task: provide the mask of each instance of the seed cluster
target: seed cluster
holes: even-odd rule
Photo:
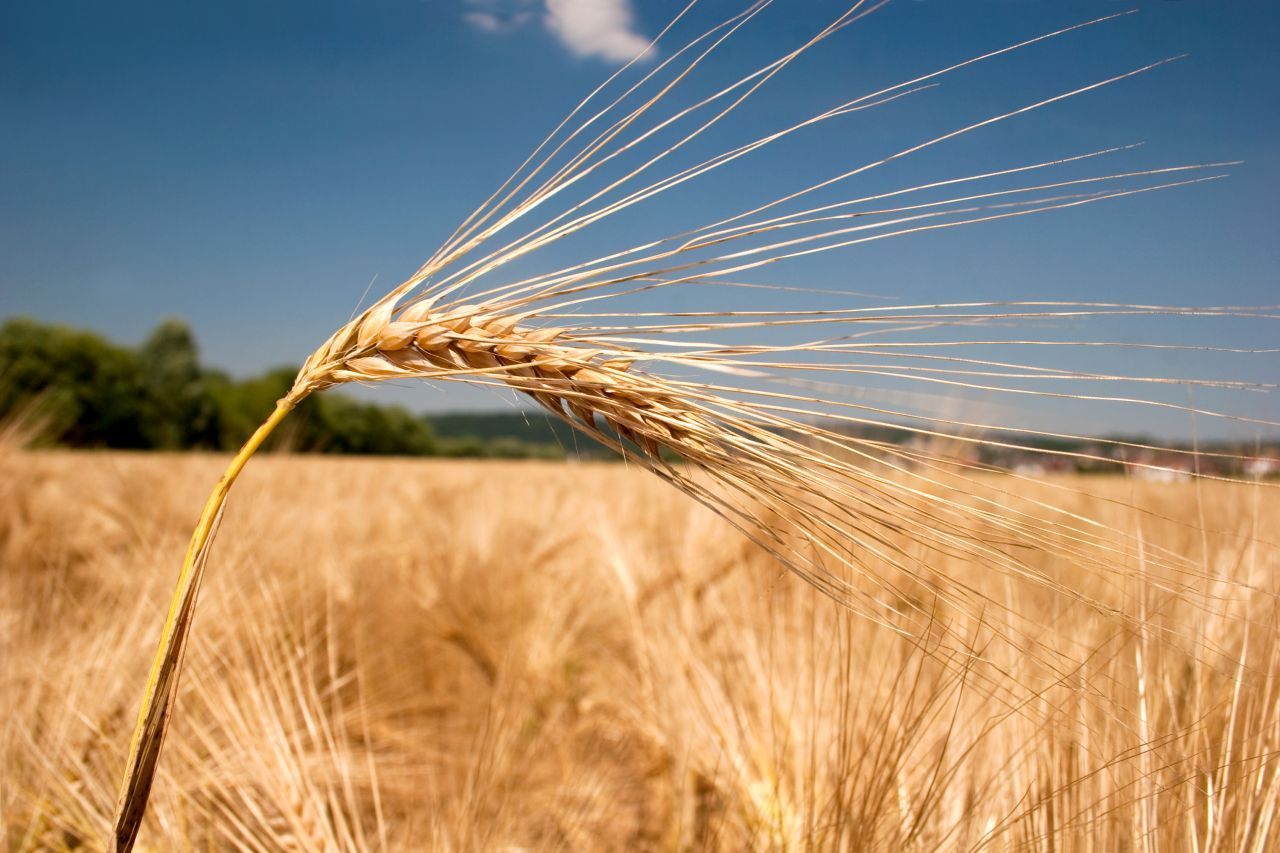
[[[393,311],[378,305],[339,333],[312,356],[301,371],[290,396],[299,399],[316,390],[345,382],[412,378],[489,377],[528,394],[553,413],[612,445],[614,437],[625,439],[655,457],[664,446],[682,453],[703,445],[697,436],[708,432],[708,420],[668,391],[662,379],[632,369],[633,360],[602,349],[559,328],[535,328],[521,325],[518,318],[468,305],[441,313],[426,305],[412,305],[393,316]]]

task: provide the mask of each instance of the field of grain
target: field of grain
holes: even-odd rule
[[[1280,741],[1274,536],[1280,511],[1273,489],[1218,483],[1149,484],[1114,477],[1015,485],[1021,491],[1082,489],[1069,504],[1132,536],[1134,565],[1162,549],[1195,557],[1213,579],[1197,604],[1157,586],[1117,590],[1146,615],[1137,627],[1038,588],[1001,581],[1009,604],[1081,663],[1051,677],[998,642],[999,626],[969,636],[967,651],[893,634],[819,596],[713,514],[643,472],[612,464],[439,462],[266,456],[250,465],[228,510],[202,595],[174,723],[140,842],[141,849],[352,850],[455,849],[1274,850]],[[207,489],[226,461],[216,456],[20,452],[0,449],[0,761],[0,836],[12,850],[104,847],[140,693],[176,567]],[[973,561],[959,573],[982,586],[985,567]]]

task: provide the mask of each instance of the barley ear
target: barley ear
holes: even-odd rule
[[[249,459],[273,430],[294,407],[299,400],[292,397],[280,400],[271,416],[258,428],[233,459],[207,501],[186,554],[165,622],[160,643],[146,685],[117,804],[110,850],[116,853],[128,853],[133,847],[146,807],[171,714],[175,703],[186,645],[206,562],[230,488]]]

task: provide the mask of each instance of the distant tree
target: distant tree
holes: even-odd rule
[[[146,394],[140,364],[134,352],[112,344],[91,333],[41,324],[27,318],[9,319],[0,329],[0,417],[8,416],[23,407],[35,405],[44,421],[46,437],[75,446],[137,448],[150,446],[141,423],[138,401]]]
[[[242,444],[292,384],[297,368],[282,367],[242,382],[200,365],[196,340],[189,326],[176,318],[162,321],[136,350],[115,345],[92,333],[38,323],[29,319],[10,319],[0,326],[0,419],[35,407],[48,441],[79,447],[233,450]],[[306,452],[400,455],[446,455],[510,457],[563,456],[563,442],[556,431],[544,432],[551,440],[530,443],[519,436],[525,419],[501,415],[501,426],[489,422],[489,416],[463,416],[451,424],[454,433],[445,441],[438,440],[432,423],[399,407],[366,404],[338,394],[314,395],[302,403],[288,425],[271,438],[270,445]]]
[[[282,367],[269,371],[261,376],[238,382],[232,380],[224,374],[211,372],[206,374],[206,385],[217,412],[218,444],[222,449],[231,450],[239,447],[252,433],[274,406],[276,401],[287,393],[297,372],[296,368]],[[273,436],[268,446],[296,448],[295,434],[309,422],[308,414],[315,408],[309,400],[304,402],[294,422],[285,431]]]
[[[441,455],[456,458],[476,458],[486,456],[487,443],[475,435],[468,437],[456,437],[443,440],[440,449]]]
[[[332,453],[355,453],[385,455],[434,455],[437,451],[434,435],[427,424],[401,408],[362,404],[343,396],[334,395],[318,399],[318,404],[313,415],[315,450]]]
[[[200,367],[197,347],[190,326],[171,317],[156,327],[138,351],[146,394],[140,402],[143,416],[142,427],[151,447],[159,449],[207,448],[220,446],[219,412],[205,373]]]

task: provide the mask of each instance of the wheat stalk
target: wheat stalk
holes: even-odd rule
[[[1155,69],[1164,59],[970,123],[693,230],[647,239],[596,258],[515,281],[481,284],[504,266],[804,129],[923,91],[942,75],[1120,16],[1112,15],[1004,47],[850,100],[810,118],[650,180],[646,177],[735,109],[807,50],[883,5],[859,0],[794,50],[641,130],[666,95],[771,4],[761,1],[688,41],[599,110],[570,126],[631,64],[594,91],[416,273],[335,333],[306,360],[290,392],[235,457],[209,499],[188,548],[145,692],[117,808],[115,849],[130,850],[141,823],[174,701],[199,587],[227,494],[248,460],[299,401],[336,384],[411,379],[460,381],[512,389],[713,509],[810,583],[867,618],[907,634],[933,629],[940,604],[952,613],[954,637],[967,637],[995,611],[1005,626],[1000,637],[1040,661],[1052,677],[1069,678],[1078,661],[1039,642],[1039,630],[993,597],[946,575],[943,558],[959,554],[982,559],[998,575],[1038,584],[1134,625],[1144,620],[1059,582],[1024,558],[1027,547],[1059,555],[1106,582],[1113,556],[1126,547],[1090,519],[1051,505],[1020,508],[979,496],[968,487],[988,466],[923,449],[858,438],[845,427],[887,423],[922,437],[1018,448],[1017,438],[1067,437],[1065,431],[1005,430],[999,438],[982,433],[1008,425],[923,414],[916,408],[834,396],[829,378],[906,380],[927,390],[959,389],[1149,407],[1274,426],[1274,421],[1163,400],[1136,392],[1090,394],[1069,390],[1069,382],[1156,389],[1164,385],[1248,392],[1272,390],[1260,383],[1107,373],[963,355],[966,348],[1010,346],[1126,346],[1120,342],[983,337],[941,341],[882,341],[884,334],[1106,317],[1190,316],[1273,321],[1267,310],[1071,303],[967,304],[753,312],[589,312],[601,301],[617,302],[675,286],[760,287],[736,277],[790,258],[1095,204],[1222,177],[1194,172],[1227,164],[1197,164],[1124,171],[912,202],[910,197],[1085,162],[1133,148],[1119,146],[787,211],[797,201],[923,149]],[[522,234],[483,253],[495,237],[621,157],[689,121],[693,129]],[[1181,581],[1165,589],[1179,596],[1205,579],[1201,566],[1179,554],[1152,554],[1148,564]],[[788,343],[724,342],[725,335],[791,329],[821,336]],[[709,371],[736,384],[685,379],[672,372]],[[968,666],[966,641],[955,644],[957,666]],[[1088,452],[1047,450],[1053,453],[1099,458]],[[1198,349],[1176,343],[1143,345]],[[1007,688],[991,680],[993,696]]]

